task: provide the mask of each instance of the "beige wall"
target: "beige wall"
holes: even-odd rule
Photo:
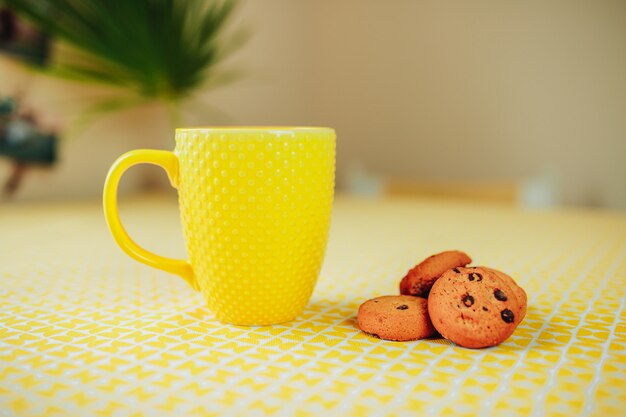
[[[411,1],[364,1],[322,2],[317,14],[318,51],[323,62],[314,69],[314,83],[318,86],[315,113],[321,120],[338,128],[342,138],[340,159],[361,158],[376,172],[410,177],[489,180],[494,179],[513,180],[540,175],[556,176],[561,183],[563,202],[581,204],[602,204],[626,207],[626,1],[556,1],[419,2]]]
[[[341,181],[351,160],[358,161],[378,175],[433,180],[518,181],[537,176],[549,176],[560,184],[563,203],[626,207],[626,1],[487,1],[469,2],[344,0],[336,1],[249,0],[244,4],[237,21],[248,25],[254,36],[230,64],[243,68],[248,76],[237,84],[205,94],[202,100],[221,110],[219,114],[206,107],[186,106],[187,124],[231,123],[236,124],[322,124],[338,128],[338,173]],[[99,195],[104,172],[116,154],[140,146],[169,147],[168,123],[160,110],[151,108],[97,122],[87,133],[66,142],[59,171],[32,178],[19,196],[24,199],[47,195]],[[31,92],[33,102],[45,101],[58,86]],[[0,91],[8,78],[0,65]],[[153,133],[141,131],[147,120]]]

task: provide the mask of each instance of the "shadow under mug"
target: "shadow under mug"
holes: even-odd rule
[[[131,257],[150,266],[181,276],[196,290],[201,292],[210,309],[221,322],[242,325],[268,325],[292,320],[303,311],[310,298],[320,271],[328,238],[334,190],[336,137],[334,129],[311,127],[208,127],[177,129],[175,152],[156,150],[135,150],[124,154],[112,165],[105,182],[103,200],[106,221],[116,242]],[[117,187],[124,170],[141,163],[156,164],[165,170],[173,187],[177,189],[183,231],[189,260],[178,260],[157,255],[142,248],[131,239],[120,222],[117,204]]]

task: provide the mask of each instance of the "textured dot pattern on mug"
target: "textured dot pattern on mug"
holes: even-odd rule
[[[200,226],[186,228],[189,256],[201,290],[220,320],[227,321],[234,319],[261,323],[276,315],[276,309],[281,309],[284,320],[290,320],[303,308],[313,289],[326,246],[334,183],[334,160],[335,148],[334,133],[310,133],[305,130],[293,132],[246,132],[230,133],[186,131],[178,131],[176,153],[180,161],[179,196],[183,224],[202,221]]]

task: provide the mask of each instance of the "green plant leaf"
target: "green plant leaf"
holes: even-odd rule
[[[237,3],[232,0],[207,1],[195,0],[134,0],[122,1],[100,0],[3,0],[5,4],[30,21],[39,29],[46,32],[72,47],[74,52],[64,56],[50,68],[50,74],[79,81],[113,85],[127,89],[144,98],[177,101],[192,94],[204,85],[211,85],[210,80],[232,81],[232,76],[220,76],[219,64],[235,50],[245,39],[240,32],[236,32],[228,38],[223,34],[226,23],[233,14]]]

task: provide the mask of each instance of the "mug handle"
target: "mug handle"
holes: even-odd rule
[[[103,204],[105,219],[111,233],[117,244],[132,258],[149,266],[179,275],[196,290],[198,289],[191,265],[187,260],[172,259],[155,254],[141,247],[131,239],[121,223],[118,210],[117,197],[118,184],[124,172],[129,168],[137,164],[145,163],[157,165],[165,170],[172,186],[176,188],[178,180],[179,166],[178,160],[173,152],[160,150],[139,149],[127,152],[118,158],[110,168],[105,182],[103,194]]]

